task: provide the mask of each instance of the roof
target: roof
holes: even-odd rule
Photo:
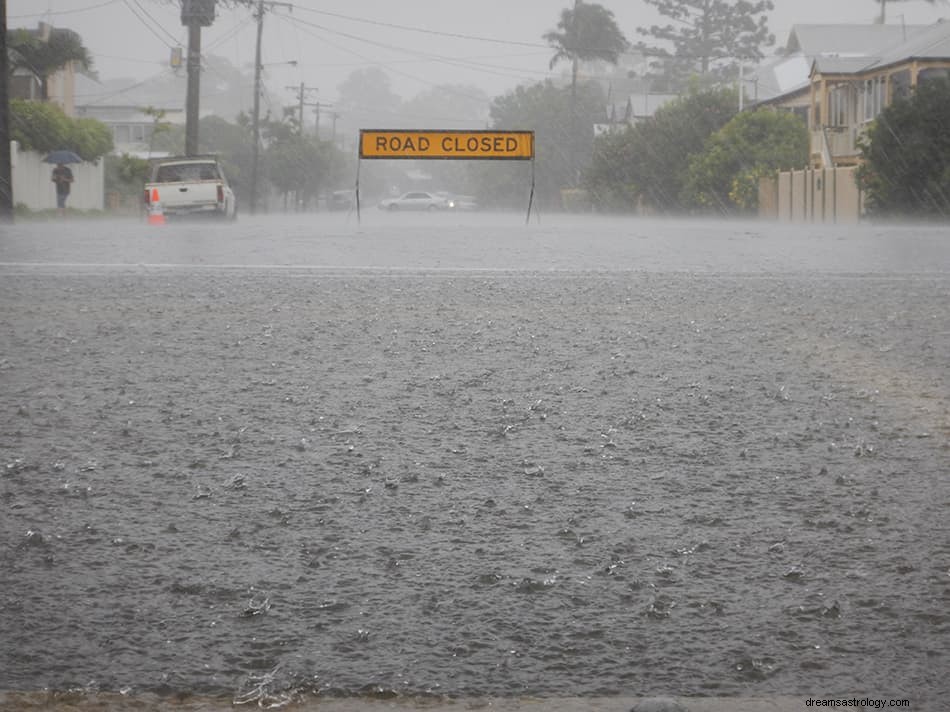
[[[827,74],[851,74],[861,72],[876,66],[885,66],[911,58],[950,57],[950,23],[940,21],[933,25],[857,25],[851,24],[829,25],[795,25],[789,35],[784,56],[773,58],[760,65],[748,80],[756,83],[757,98],[761,103],[799,94],[809,86],[811,71]]]
[[[907,40],[884,50],[874,65],[883,67],[909,59],[931,59],[950,60],[950,22],[940,21],[915,34]]]
[[[797,52],[807,57],[812,58],[827,54],[835,54],[843,56],[876,56],[884,48],[903,41],[927,29],[927,25],[847,24],[833,24],[831,25],[795,25],[790,32],[786,48],[788,54]]]
[[[827,74],[848,74],[860,72],[876,61],[876,57],[850,57],[828,56],[818,56],[813,62],[813,71],[818,73]]]
[[[950,61],[950,22],[941,21],[914,32],[906,38],[880,49],[872,56],[818,56],[813,63],[813,71],[825,74],[849,74],[865,72],[912,60],[941,60]]]

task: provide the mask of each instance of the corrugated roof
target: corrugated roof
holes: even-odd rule
[[[877,61],[877,57],[851,57],[829,56],[819,56],[814,59],[813,66],[814,70],[823,74],[847,74],[860,72]]]
[[[860,72],[876,66],[885,66],[911,58],[950,58],[950,22],[939,22],[933,25],[795,25],[790,33],[786,48],[786,56],[762,63],[753,76],[757,84],[759,101],[767,101],[800,91],[808,85],[811,68],[825,74],[848,74]]]
[[[908,40],[896,44],[879,53],[877,60],[873,66],[887,66],[894,63],[913,58],[918,59],[950,59],[950,22],[940,21],[933,25],[926,27],[923,32],[913,34]]]
[[[879,56],[884,49],[905,41],[928,29],[928,25],[921,25],[841,24],[839,25],[795,25],[790,32],[787,48],[787,52],[801,52],[804,56],[812,58],[827,54],[836,54],[842,56]]]

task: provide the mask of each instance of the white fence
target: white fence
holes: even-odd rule
[[[25,204],[30,210],[56,209],[56,190],[51,178],[53,166],[42,161],[45,154],[19,150],[18,142],[12,141],[11,146],[11,163],[14,204]],[[85,210],[95,209],[100,210],[104,208],[104,161],[101,159],[95,163],[87,162],[69,165],[74,177],[69,198],[66,203],[67,207]]]

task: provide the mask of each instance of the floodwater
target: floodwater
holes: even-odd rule
[[[857,694],[912,701],[912,709],[944,709],[950,694],[950,239],[945,228],[881,226],[782,226],[770,223],[621,219],[509,215],[387,215],[243,218],[234,224],[145,225],[126,221],[19,224],[0,231],[0,686],[9,704],[66,709],[100,693],[97,709],[127,709],[134,700],[214,699],[265,706],[319,699],[601,699],[661,695],[698,699]]]

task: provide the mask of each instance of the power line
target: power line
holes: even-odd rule
[[[59,15],[74,14],[93,10],[114,4],[120,0],[109,0],[95,5],[69,10],[53,11],[49,11],[38,13],[32,13],[12,16],[8,19],[19,19]]]
[[[423,53],[393,45],[378,42],[303,20],[299,18],[286,16],[288,21],[314,28],[330,34],[341,36],[345,38],[402,53],[414,55],[425,60],[440,62],[456,67],[468,68],[502,77],[519,79],[526,78],[523,74],[516,76],[509,74],[462,63],[447,57]],[[388,63],[370,59],[350,49],[322,38],[324,42],[339,49],[362,59],[370,65],[384,67],[390,71],[430,86],[437,86],[437,84],[407,73],[396,70]],[[543,73],[543,76],[551,76],[551,73]]]
[[[162,44],[166,45],[169,49],[173,49],[175,45],[170,45],[167,40],[154,30],[150,24],[139,15],[129,2],[129,0],[124,0],[124,3],[127,8]]]
[[[550,48],[544,44],[505,40],[461,33],[452,33],[372,20],[325,11],[294,6],[299,10],[377,26],[451,38],[456,39],[461,39],[507,45],[540,48]]]
[[[167,36],[171,38],[174,43],[179,44],[179,38],[172,33],[166,30],[163,25],[152,16],[142,5],[139,0],[132,0],[142,13],[143,13]]]

